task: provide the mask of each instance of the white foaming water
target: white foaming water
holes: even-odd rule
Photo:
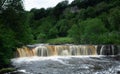
[[[40,57],[36,56],[32,57],[28,57],[16,58],[11,59],[11,61],[14,65],[15,62],[17,64],[25,62],[27,63],[31,63],[33,61],[41,61],[48,60],[57,61],[62,63],[65,64],[61,59],[70,59],[74,57],[75,58],[83,58],[96,57],[101,57],[103,56],[90,55],[88,56],[58,56],[44,57]]]
[[[40,74],[38,73],[45,74],[49,74],[47,73],[52,74],[90,74],[88,73],[93,74],[112,74],[110,73],[115,74],[117,74],[118,71],[120,71],[120,66],[119,61],[113,60],[109,58],[107,58],[103,56],[96,56],[90,55],[88,56],[59,56],[43,57],[37,57],[39,56],[29,57],[17,58],[11,59],[12,64],[19,70],[16,71],[21,72],[27,74]]]
[[[27,62],[34,61],[38,61],[51,60],[55,60],[59,58],[61,58],[63,57],[41,57],[36,56],[32,57],[28,57],[16,58],[10,60],[13,62],[19,63],[22,62]],[[64,58],[65,58],[64,56],[63,59]],[[67,58],[68,58],[68,57],[67,56]]]
[[[17,72],[21,72],[27,74],[34,74],[29,72],[28,72],[25,70],[17,70]]]
[[[26,70],[19,70],[17,71],[26,73]]]

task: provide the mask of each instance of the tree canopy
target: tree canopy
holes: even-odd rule
[[[7,63],[8,65],[10,61],[9,60],[12,56],[13,58],[13,52],[15,51],[16,47],[20,47],[20,46],[28,44],[32,42],[32,35],[31,30],[29,26],[30,25],[26,23],[29,22],[25,19],[27,19],[27,17],[26,13],[23,8],[23,4],[21,0],[1,0],[0,5],[0,58],[1,56],[0,63],[0,68],[7,65]]]

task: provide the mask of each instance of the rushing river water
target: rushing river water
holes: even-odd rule
[[[62,57],[57,56],[51,57],[39,57],[33,56],[35,57],[27,57],[19,58],[15,58],[10,61],[12,61],[12,65],[16,67],[14,68],[17,68],[18,72],[15,74],[120,74],[120,60],[116,60],[115,58],[102,56],[66,56],[68,57],[64,56],[60,56]]]
[[[120,74],[120,61],[119,57],[116,58],[115,56],[120,55],[120,46],[118,45],[48,45],[42,44],[44,45],[40,45],[34,46],[36,45],[30,46],[25,46],[21,48],[17,48],[16,54],[14,59],[11,60],[12,64],[17,70],[17,71],[10,74]],[[100,56],[102,55],[107,55],[105,56]],[[110,55],[114,55],[114,56],[110,56]]]

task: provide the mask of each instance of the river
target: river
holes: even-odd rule
[[[117,60],[111,57],[99,56],[66,56],[68,57],[64,56],[44,57],[39,57],[35,56],[33,57],[29,57],[19,58],[15,58],[10,61],[12,61],[12,65],[14,65],[16,69],[17,67],[17,72],[19,72],[19,74],[119,74],[120,72],[120,60]]]
[[[120,56],[116,56],[119,55],[120,55],[120,46],[112,45],[100,45],[102,46],[96,45],[39,45],[35,47],[26,47],[18,48],[16,54],[16,58],[11,59],[12,65],[18,70],[16,71],[9,74],[120,74]]]

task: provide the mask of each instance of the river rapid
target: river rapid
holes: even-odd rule
[[[27,57],[17,58],[11,59],[12,65],[18,70],[12,73],[9,74],[120,74],[120,60],[115,59],[115,57],[103,56],[60,56],[44,57],[39,57],[36,56],[32,57]],[[117,58],[119,58],[118,56]]]

